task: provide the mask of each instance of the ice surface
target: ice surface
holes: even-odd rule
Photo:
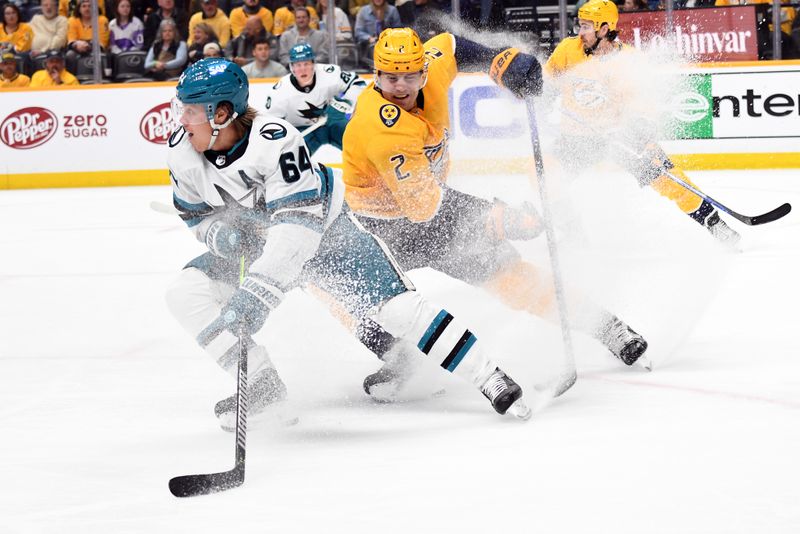
[[[361,380],[379,366],[310,296],[292,292],[258,337],[269,347],[300,413],[300,424],[286,429],[253,429],[248,436],[247,480],[242,488],[222,494],[179,501],[167,492],[171,476],[230,469],[234,454],[233,436],[220,431],[212,413],[214,402],[232,393],[234,382],[202,354],[168,314],[162,295],[181,266],[202,250],[177,219],[148,209],[151,200],[170,201],[167,187],[0,192],[0,295],[0,459],[0,533],[126,533],[159,532],[394,533],[431,532],[800,533],[800,342],[797,335],[800,294],[800,225],[797,213],[758,229],[730,223],[743,234],[742,253],[725,252],[665,201],[616,172],[581,178],[569,189],[582,231],[562,248],[568,283],[615,310],[650,340],[655,368],[650,374],[624,368],[588,337],[575,333],[579,378],[574,387],[527,423],[497,416],[478,392],[429,366],[419,372],[431,391],[445,386],[446,396],[419,395],[393,405],[374,404],[361,392]],[[544,361],[560,358],[559,330],[521,312],[510,311],[481,291],[424,269],[410,274],[420,290],[466,320],[524,389],[536,382]],[[800,173],[790,171],[691,173],[700,187],[745,214],[761,213],[787,200],[800,209]],[[519,178],[478,176],[455,179],[456,188],[520,201],[527,184]],[[547,265],[544,243],[521,243],[526,258]]]

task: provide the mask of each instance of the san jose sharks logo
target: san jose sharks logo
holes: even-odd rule
[[[320,108],[311,103],[307,101],[304,103],[309,107],[306,109],[301,109],[297,112],[304,118],[309,119],[313,119],[318,118],[323,115],[327,106],[328,105],[323,104]]]

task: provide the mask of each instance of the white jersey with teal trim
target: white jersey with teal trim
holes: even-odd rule
[[[286,121],[260,113],[254,119],[250,133],[227,152],[207,151],[199,154],[190,144],[188,135],[181,126],[169,138],[168,166],[173,187],[174,203],[182,218],[201,242],[205,243],[209,226],[218,219],[231,220],[232,209],[238,219],[244,218],[263,229],[261,237],[265,239],[264,254],[250,267],[278,283],[289,285],[305,263],[317,250],[322,234],[342,210],[344,189],[340,174],[335,175],[332,169],[324,168],[311,159],[302,135]]]
[[[324,114],[329,103],[336,97],[348,101],[353,107],[359,95],[366,87],[366,83],[356,73],[348,71],[342,71],[339,66],[327,64],[315,64],[315,80],[310,86],[303,88],[299,87],[293,75],[289,74],[283,77],[273,86],[268,91],[265,106],[269,114],[287,120],[293,125],[301,129],[312,125]]]

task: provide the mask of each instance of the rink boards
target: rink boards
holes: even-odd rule
[[[164,184],[169,183],[165,163],[166,142],[173,126],[169,103],[174,93],[173,83],[144,83],[29,90],[4,91],[0,116],[0,189],[51,187]],[[676,162],[690,169],[800,168],[800,61],[786,61],[700,66],[685,72],[692,83],[669,103],[677,126],[673,134],[680,139],[664,139],[664,146]],[[454,170],[469,169],[472,174],[526,172],[531,163],[529,133],[524,105],[482,75],[459,75],[452,86],[450,147]],[[257,81],[251,85],[250,105],[262,110],[269,81]],[[540,117],[545,156],[558,127],[551,129],[546,117]],[[323,158],[333,159],[327,151]]]

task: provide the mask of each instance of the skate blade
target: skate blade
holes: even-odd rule
[[[381,384],[371,387],[368,396],[374,401],[380,403],[389,403],[406,402],[415,400],[414,396],[409,396],[407,391],[403,391],[403,395],[400,395],[401,387]],[[429,394],[430,398],[434,399],[443,397],[447,395],[446,389],[442,388]],[[424,393],[422,397],[424,399],[428,394]]]
[[[640,367],[644,370],[649,372],[652,371],[653,365],[652,360],[646,355],[642,355],[636,360],[635,365]]]
[[[280,402],[269,406],[257,414],[248,416],[247,425],[249,429],[264,427],[286,427],[293,426],[299,423],[299,418],[295,412],[284,402]],[[226,412],[217,416],[221,429],[227,432],[234,432],[236,428],[236,416],[235,412]]]
[[[389,382],[380,384],[376,384],[371,387],[368,396],[377,403],[391,403],[395,402],[400,388],[398,384]]]
[[[518,419],[525,421],[529,420],[531,417],[533,412],[521,399],[517,399],[508,409],[506,413],[511,415]]]

